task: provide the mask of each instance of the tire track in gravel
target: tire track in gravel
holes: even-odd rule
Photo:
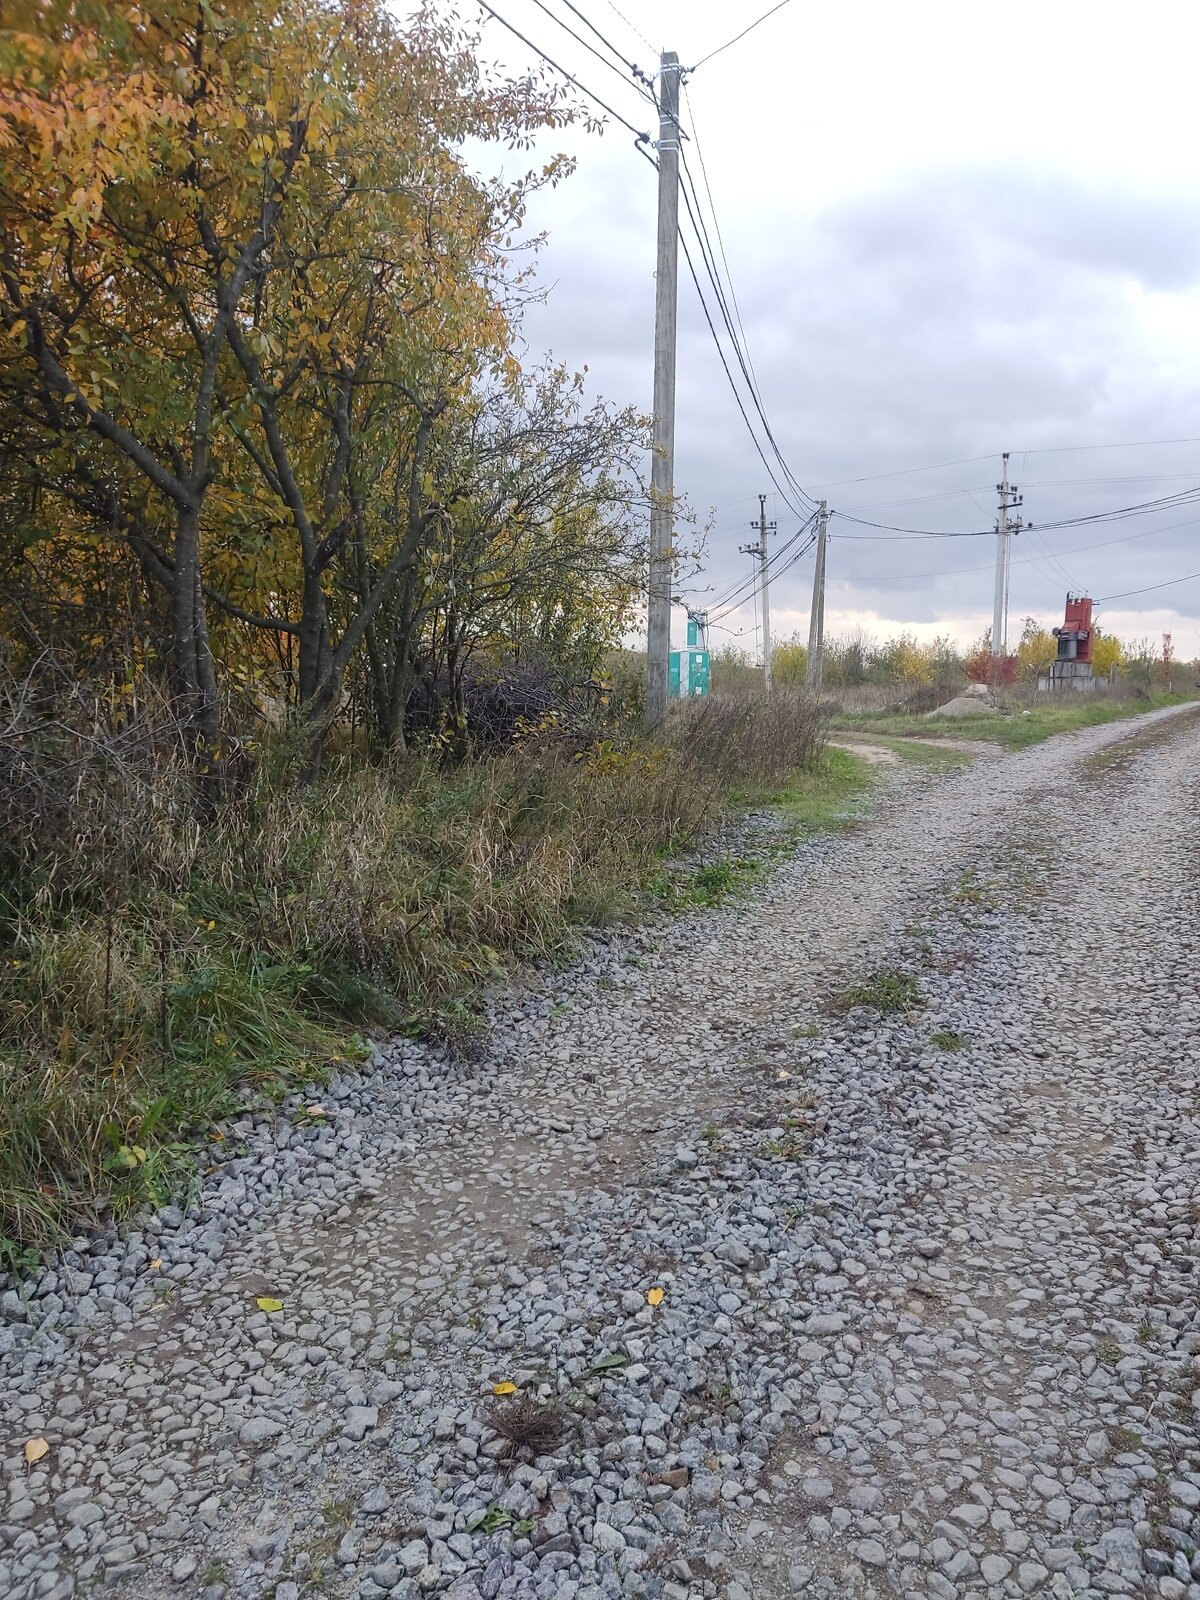
[[[516,1568],[504,1531],[466,1533],[438,1495],[488,1466],[477,1417],[480,1390],[509,1366],[546,1359],[578,1389],[587,1363],[579,1351],[619,1343],[649,1353],[675,1311],[653,1321],[635,1284],[648,1272],[676,1274],[679,1297],[711,1295],[723,1380],[704,1379],[676,1413],[690,1418],[688,1440],[713,1434],[708,1384],[755,1385],[718,1294],[739,1299],[743,1253],[767,1302],[791,1283],[791,1304],[842,1306],[839,1262],[856,1258],[818,1212],[805,1221],[780,1199],[779,1162],[761,1149],[787,1111],[819,1129],[797,1081],[806,1073],[832,1140],[829,1186],[838,1227],[851,1227],[864,1294],[844,1301],[875,1344],[888,1337],[951,1339],[944,1372],[919,1352],[885,1358],[892,1393],[905,1390],[941,1432],[968,1369],[995,1359],[990,1407],[1020,1415],[1037,1371],[1038,1300],[1024,1273],[1061,1267],[1053,1252],[1014,1268],[1005,1230],[1047,1225],[1075,1238],[1079,1208],[1040,1214],[1052,1160],[1054,1184],[1095,1204],[1129,1203],[1127,1177],[1106,1188],[1101,1173],[1114,1135],[1108,1104],[1033,1051],[1021,986],[1052,1009],[1046,956],[1028,948],[999,958],[980,932],[950,926],[929,976],[947,1008],[974,986],[997,983],[1009,1037],[996,1045],[1006,1091],[970,1125],[989,1163],[979,1170],[954,1129],[945,1138],[944,1172],[925,1171],[924,1158],[904,1157],[914,1118],[906,1076],[884,1082],[895,1031],[838,1024],[832,1040],[796,1041],[797,1021],[820,1027],[820,998],[871,968],[915,953],[904,928],[926,919],[967,869],[1010,875],[1015,827],[1026,837],[1035,893],[1051,886],[1038,856],[1069,846],[1061,827],[1082,761],[1120,746],[1129,730],[1098,729],[939,777],[898,772],[874,818],[805,848],[744,906],[678,920],[656,952],[644,940],[598,948],[580,970],[499,996],[482,1058],[466,1063],[398,1042],[382,1051],[375,1072],[334,1085],[329,1127],[283,1122],[235,1129],[246,1152],[218,1164],[199,1210],[108,1252],[78,1251],[31,1302],[70,1336],[13,1322],[3,1415],[7,1507],[0,1512],[0,1589],[59,1600],[104,1577],[133,1585],[133,1593],[255,1597],[314,1589],[317,1568],[335,1593],[737,1595],[736,1559],[757,1593],[790,1593],[784,1555],[792,1530],[767,1519],[743,1555],[713,1515],[703,1461],[684,1444],[689,1485],[656,1496],[656,1523],[639,1546],[596,1531],[605,1518],[566,1487],[532,1497],[539,1528],[571,1542]],[[845,1509],[860,1542],[888,1536],[879,1579],[852,1550],[839,1568],[842,1528],[802,1548],[823,1553],[806,1580],[944,1594],[939,1584],[980,1580],[896,1551],[919,1542],[926,1506],[895,1514],[917,1520],[871,1529],[875,1501],[851,1460],[859,1501]],[[889,1206],[925,1181],[965,1237],[920,1269],[895,1270],[863,1212],[864,1196]],[[868,1348],[842,1350],[829,1332],[800,1337],[776,1308],[758,1334],[779,1350],[780,1375],[762,1381],[791,1406],[825,1367],[841,1385]],[[1143,788],[1138,765],[1185,749],[1195,761],[1195,716],[1140,719],[1135,738],[1146,746],[1100,782]],[[747,1515],[770,1504],[774,1475],[782,1505],[796,1482],[765,1465],[717,1505]],[[1056,1086],[1080,1109],[1070,1139],[1055,1095],[1040,1094],[1037,1132],[1017,1127],[1017,1088]],[[691,1579],[670,1574],[668,1556],[685,1545],[683,1522],[703,1533]],[[821,1190],[820,1161],[811,1172],[783,1164],[783,1192]],[[820,1456],[824,1398],[804,1425],[807,1473]],[[18,1452],[35,1433],[52,1440],[49,1463],[27,1472]],[[1112,1254],[1079,1238],[1089,1272],[1107,1286]],[[1070,892],[1084,894],[1089,868],[1081,831]],[[285,1299],[285,1312],[268,1318],[252,1302],[264,1292]],[[760,1185],[764,1202],[745,1219],[746,1185]],[[860,1095],[846,1063],[880,1080]],[[434,1499],[404,1498],[433,1472]],[[696,1136],[707,1122],[721,1127],[706,1154]],[[1147,905],[1170,886],[1147,879]],[[1006,1345],[991,1324],[1021,1327]]]

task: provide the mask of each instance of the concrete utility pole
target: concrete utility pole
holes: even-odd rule
[[[646,721],[651,730],[664,725],[668,714],[672,595],[673,487],[677,323],[679,169],[680,135],[678,114],[681,69],[677,52],[663,51],[660,61],[660,127],[657,145],[659,169],[653,407],[654,434],[651,479],[651,507],[648,594]]]
[[[1000,664],[1007,651],[1007,621],[1010,551],[1010,535],[1019,533],[1024,525],[1019,517],[1009,518],[1010,510],[1021,505],[1024,501],[1017,493],[1017,486],[1008,483],[1009,452],[1005,452],[1002,457],[1003,467],[1002,481],[997,486],[999,505],[996,527],[997,545],[993,621],[991,639],[992,674],[994,683],[998,683],[1001,672]]]
[[[768,534],[776,530],[776,521],[767,522],[765,509],[766,495],[760,494],[760,516],[757,523],[751,521],[751,527],[759,530],[758,543],[741,546],[741,550],[752,555],[759,562],[759,580],[762,620],[764,691],[769,695],[772,687],[771,662],[771,645],[769,607]]]
[[[816,561],[814,573],[806,674],[806,688],[819,695],[822,685],[825,584],[828,510],[826,501],[822,500],[819,507]]]

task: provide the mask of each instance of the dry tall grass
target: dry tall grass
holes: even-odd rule
[[[583,751],[540,745],[448,769],[418,755],[391,769],[343,760],[307,789],[287,781],[269,750],[206,820],[199,817],[172,730],[151,705],[36,704],[9,685],[0,722],[0,1242],[0,1252],[51,1239],[82,1218],[98,1219],[167,1195],[192,1165],[186,1141],[232,1107],[245,1085],[269,1092],[319,1075],[364,1022],[414,1029],[467,1025],[476,988],[514,963],[560,951],[576,926],[622,915],[662,854],[694,838],[735,792],[775,784],[817,755],[821,720],[803,697],[684,707],[661,748],[602,741]]]

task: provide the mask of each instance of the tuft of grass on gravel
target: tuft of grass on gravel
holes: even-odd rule
[[[877,972],[866,981],[847,990],[834,998],[835,1009],[846,1011],[856,1007],[864,1007],[875,1010],[880,1015],[906,1014],[924,1005],[924,998],[919,983],[913,975],[897,970],[886,969]]]
[[[954,1031],[939,1031],[932,1034],[932,1042],[941,1050],[952,1053],[960,1051],[965,1046],[965,1041],[962,1035]]]

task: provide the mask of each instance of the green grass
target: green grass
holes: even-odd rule
[[[950,741],[983,740],[1001,745],[1005,749],[1027,748],[1059,733],[1135,717],[1155,709],[1187,703],[1197,697],[1181,694],[1154,693],[1144,698],[1112,700],[1102,696],[1047,697],[1026,707],[1022,705],[952,720],[920,715],[861,713],[840,715],[834,719],[833,728],[876,738],[880,734],[902,738],[906,735]]]
[[[931,1036],[932,1042],[941,1050],[953,1053],[963,1049],[965,1041],[962,1035],[954,1031],[938,1031]]]
[[[827,746],[812,769],[794,773],[783,786],[764,786],[754,790],[734,790],[735,802],[743,806],[767,805],[778,809],[784,818],[793,841],[814,832],[843,829],[854,825],[858,815],[854,803],[870,789],[873,779],[870,763],[844,749]]]
[[[912,975],[894,970],[881,970],[862,983],[853,987],[836,997],[834,1004],[837,1010],[848,1010],[855,1007],[867,1007],[883,1015],[907,1013],[924,1004],[924,998],[918,982]]]

